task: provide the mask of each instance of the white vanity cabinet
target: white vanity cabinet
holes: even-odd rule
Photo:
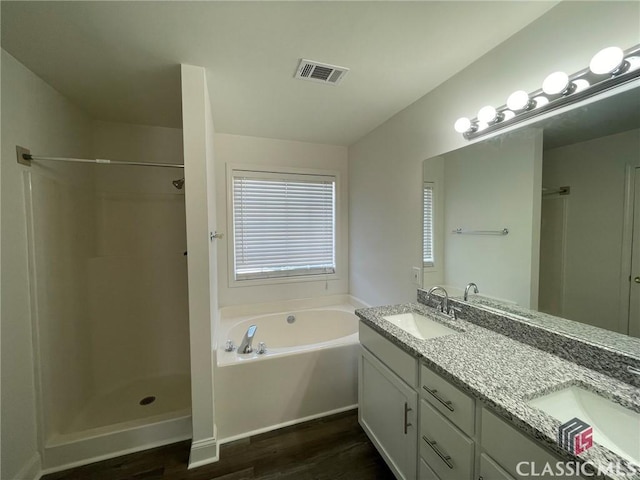
[[[564,476],[557,473],[546,475],[541,475],[546,464],[554,468],[557,462],[564,463],[564,461],[554,455],[496,415],[483,407],[481,426],[481,448],[483,452],[480,457],[480,475],[483,480],[505,480],[537,478],[571,479],[582,478],[574,474]]]
[[[438,374],[365,324],[360,322],[361,353],[359,363],[359,422],[398,479],[409,480],[518,480],[528,478],[533,474],[538,478],[550,478],[539,473],[545,464],[555,465],[562,461],[551,452],[484,407],[481,403]],[[582,478],[574,476],[564,477],[555,475],[553,478]]]
[[[360,322],[360,341],[362,345],[359,366],[359,420],[360,424],[394,473],[398,479],[412,480],[416,478],[417,458],[418,406],[418,396],[415,389],[417,378],[417,359],[408,354],[365,325]]]
[[[470,480],[474,478],[475,450],[475,400],[422,364],[420,371],[420,429],[419,436],[421,464],[420,479],[436,478],[440,480]]]

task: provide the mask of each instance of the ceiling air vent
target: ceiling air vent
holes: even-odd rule
[[[345,77],[349,70],[348,68],[325,64],[305,59],[301,59],[294,78],[328,84],[337,85]]]

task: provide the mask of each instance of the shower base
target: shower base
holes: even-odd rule
[[[103,395],[91,399],[62,432],[49,437],[45,444],[43,463],[45,473],[50,473],[60,470],[191,438],[192,431],[191,416],[190,379],[188,375],[171,375],[140,380]]]

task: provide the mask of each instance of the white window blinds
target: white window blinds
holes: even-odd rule
[[[240,280],[335,273],[335,177],[330,176],[287,174],[262,172],[234,171],[232,176],[235,279]]]
[[[433,183],[425,182],[423,190],[423,266],[434,266],[433,238],[433,224],[434,220],[433,211]]]

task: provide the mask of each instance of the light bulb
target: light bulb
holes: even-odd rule
[[[516,115],[513,111],[509,110],[507,110],[503,112],[503,121],[506,121],[511,119],[515,117]]]
[[[640,57],[638,56],[634,56],[626,59],[625,61],[629,63],[629,67],[626,72],[636,71],[639,67],[640,69]]]
[[[609,47],[601,50],[592,57],[589,67],[594,74],[607,74],[615,72],[619,68],[621,67],[624,61],[624,53],[622,49],[618,47]]]
[[[466,117],[461,117],[455,122],[454,127],[455,131],[459,133],[463,133],[467,131],[471,128],[471,120]]]
[[[534,97],[533,101],[535,102],[535,108],[538,108],[546,105],[549,103],[549,99],[547,97],[541,96],[536,96],[538,97]]]
[[[488,105],[481,108],[478,113],[477,117],[480,122],[489,124],[497,118],[497,112],[495,108],[489,105]]]
[[[578,79],[573,82],[574,83],[576,87],[575,91],[578,92],[582,91],[586,89],[590,86],[589,82],[585,79]]]
[[[553,73],[546,77],[542,85],[542,89],[546,94],[550,95],[554,95],[559,94],[567,90],[569,83],[569,78],[567,74],[563,72],[558,71]]]
[[[507,102],[507,107],[513,111],[517,111],[525,109],[529,104],[530,100],[528,94],[523,90],[518,90],[513,93],[508,97]]]

